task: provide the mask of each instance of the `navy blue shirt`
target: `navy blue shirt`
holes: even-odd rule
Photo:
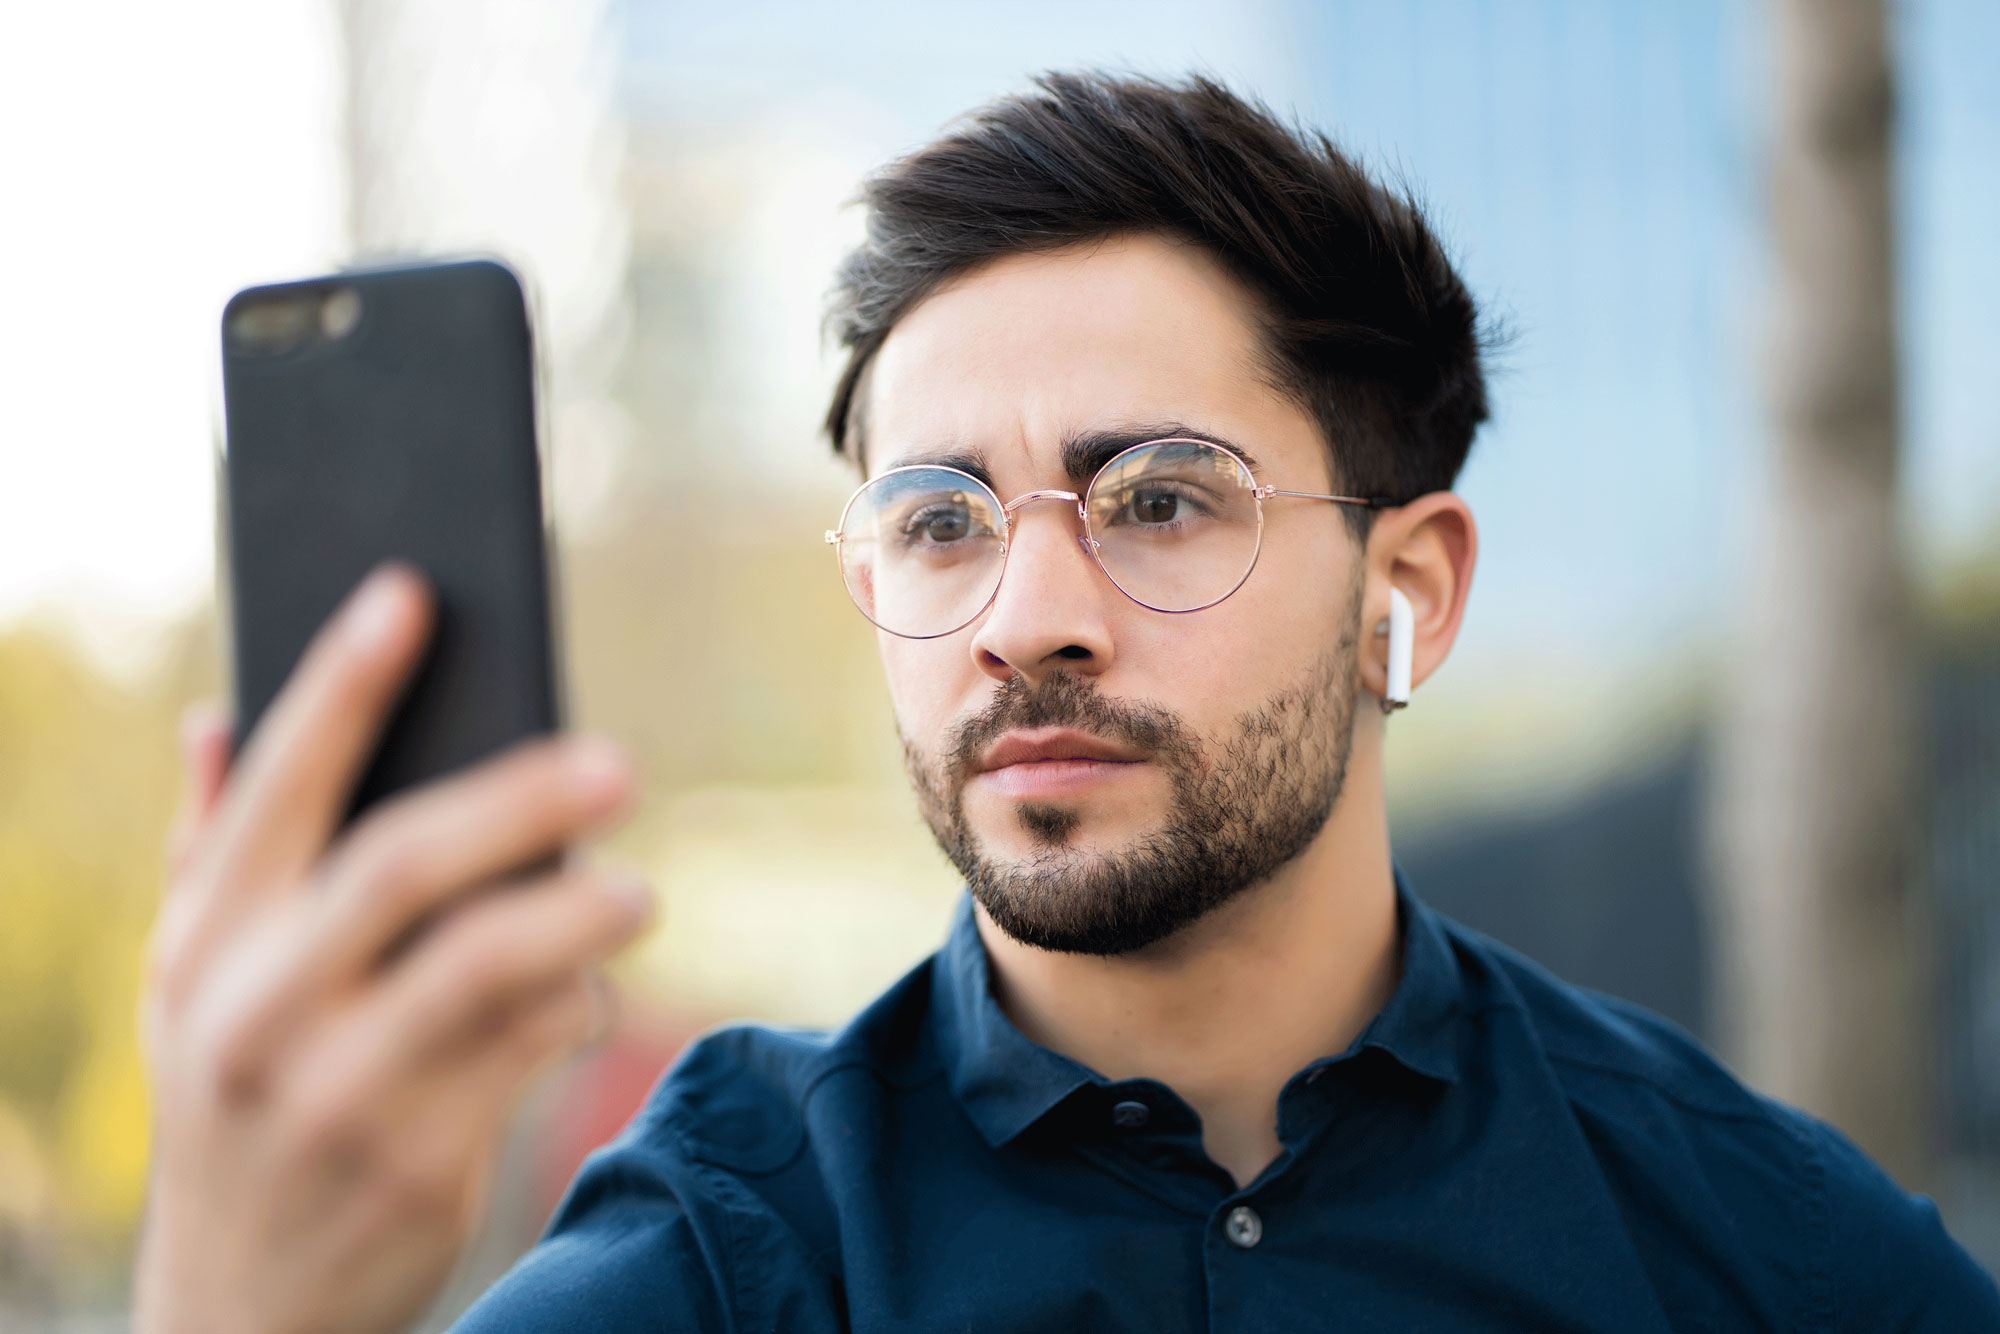
[[[466,1331],[1215,1330],[1780,1330],[2000,1330],[2000,1292],[1947,1234],[1931,1201],[1904,1192],[1834,1128],[1744,1088],[1682,1031],[1634,1005],[1567,985],[1522,956],[1437,914],[1415,899],[1397,866],[1402,973],[1391,999],[1350,1046],[1295,1073],[1278,1100],[1279,1157],[1245,1189],[1204,1154],[1197,1114],[1161,1082],[1108,1079],[1024,1037],[994,1003],[968,896],[945,946],[834,1035],[741,1025],[707,1035],[676,1062],[623,1135],[586,1161],[540,1243],[464,1317]]]

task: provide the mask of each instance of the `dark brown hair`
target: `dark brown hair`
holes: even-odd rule
[[[859,392],[867,368],[895,322],[940,285],[988,260],[1135,231],[1168,234],[1202,245],[1262,299],[1272,382],[1314,416],[1332,451],[1336,488],[1402,502],[1453,485],[1487,410],[1475,305],[1408,190],[1390,192],[1321,134],[1287,129],[1268,110],[1199,75],[1180,84],[1089,72],[1042,74],[1031,91],[994,100],[934,142],[884,167],[863,184],[867,239],[842,262],[827,319],[849,354],[824,423],[836,453],[864,451]],[[1372,511],[1343,506],[1362,535]]]

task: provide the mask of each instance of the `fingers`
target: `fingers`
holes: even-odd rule
[[[382,966],[388,955],[411,942],[412,930],[478,886],[478,897],[509,900],[522,894],[522,887],[499,887],[492,882],[561,848],[622,812],[636,788],[622,751],[604,739],[569,736],[527,742],[472,770],[396,798],[373,811],[337,844],[317,875],[317,892],[300,905],[311,921],[273,946],[254,1005],[247,1005],[229,1046],[232,1079],[250,1080],[305,1015],[327,995],[348,994]],[[582,877],[600,885],[606,876]]]
[[[231,753],[231,724],[228,714],[213,700],[191,706],[183,715],[179,738],[182,764],[183,788],[181,804],[169,830],[167,856],[170,884],[186,867],[198,836],[212,814],[226,779]]]
[[[522,1002],[568,983],[633,939],[651,918],[651,895],[644,885],[623,875],[575,870],[485,895],[451,914],[409,954],[400,959],[362,1001],[346,1044],[353,1060],[391,1081],[466,1044],[476,1047],[506,1030]],[[363,1068],[328,1076],[348,1080],[366,1079]],[[348,1064],[329,1061],[327,1069]]]
[[[147,944],[147,994],[150,998],[154,984],[175,972],[174,964],[188,943],[195,916],[188,896],[181,892],[185,876],[212,816],[226,778],[232,745],[230,717],[212,701],[191,706],[183,716],[179,736],[183,775],[181,804],[169,827],[166,842],[166,878],[160,912]],[[148,1052],[156,1039],[157,1016],[142,1004],[141,1023]]]
[[[285,686],[254,730],[222,795],[210,833],[199,853],[212,895],[222,901],[265,884],[295,882],[320,853],[342,813],[355,779],[422,648],[432,612],[429,595],[415,572],[393,563],[374,572],[315,636]]]
[[[412,927],[472,885],[491,880],[555,852],[622,813],[636,788],[630,764],[614,743],[595,737],[570,736],[525,743],[472,771],[397,799],[367,816],[332,852],[321,878],[328,919],[315,942],[309,985],[365,971]]]

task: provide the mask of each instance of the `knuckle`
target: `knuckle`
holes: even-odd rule
[[[501,940],[485,925],[482,914],[475,910],[467,910],[455,920],[448,920],[440,933],[441,937],[432,948],[431,960],[427,967],[431,980],[427,988],[434,996],[469,998],[491,989],[502,970],[502,960],[495,955]]]
[[[504,989],[517,967],[520,948],[513,934],[499,928],[506,924],[489,919],[483,921],[467,923],[453,954],[444,964],[447,982],[470,996],[488,994]]]
[[[229,1111],[259,1099],[265,1087],[266,1067],[259,1050],[254,1016],[219,1007],[215,991],[203,994],[176,1016],[171,1036],[165,1030],[165,1025],[156,1020],[154,1032],[163,1045],[161,1054],[203,1103]],[[171,1043],[171,1053],[163,1049],[165,1043]]]
[[[595,920],[597,895],[579,893],[575,876],[554,876],[468,907],[449,925],[439,945],[438,971],[441,984],[450,993],[466,996],[496,996],[540,984],[562,968],[577,965],[601,949],[603,930]]]
[[[346,1176],[361,1176],[373,1157],[360,1102],[340,1090],[326,1090],[305,1095],[290,1108],[283,1134],[296,1156],[308,1164]]]
[[[203,1063],[206,1080],[216,1101],[225,1106],[239,1106],[258,1101],[264,1092],[267,1070],[262,1043],[256,1026],[239,1020],[220,1033],[210,1048]]]
[[[350,885],[349,892],[369,902],[391,910],[409,908],[422,891],[425,854],[410,821],[387,812],[376,825],[358,834],[345,860],[347,864],[337,877]]]

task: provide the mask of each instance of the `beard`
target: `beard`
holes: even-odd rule
[[[1057,670],[1033,687],[1015,673],[981,711],[953,727],[939,756],[932,759],[904,739],[905,762],[924,818],[940,847],[998,927],[1020,943],[1058,952],[1110,956],[1136,952],[1179,932],[1260,883],[1305,850],[1324,826],[1342,790],[1351,747],[1362,587],[1358,580],[1336,645],[1315,664],[1306,681],[1273,693],[1236,718],[1232,732],[1217,747],[1206,746],[1178,715],[1156,705],[1104,697],[1092,679]],[[1061,803],[1019,803],[1014,814],[1036,849],[1024,859],[989,856],[963,814],[963,790],[985,749],[1009,730],[1065,726],[1126,744],[1166,771],[1171,798],[1161,827],[1116,849],[1087,852],[1071,842],[1082,820],[1077,808]]]

